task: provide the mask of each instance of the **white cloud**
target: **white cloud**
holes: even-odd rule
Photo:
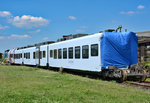
[[[136,8],[140,9],[144,9],[145,7],[142,5],[140,5]]]
[[[0,36],[0,40],[3,39],[5,38],[2,36]]]
[[[34,31],[30,31],[27,33],[33,33],[33,34],[41,32],[41,31],[42,30],[38,29]]]
[[[44,26],[48,25],[49,21],[48,20],[41,17],[36,17],[29,15],[24,15],[21,17],[17,16],[13,18],[10,22],[11,23],[15,26],[21,28],[29,28],[27,29],[37,27]]]
[[[43,40],[48,40],[49,38],[48,37],[44,37]]]
[[[8,11],[0,11],[0,17],[6,17],[11,16],[11,13]]]
[[[12,34],[12,35],[7,38],[9,39],[14,38],[18,39],[17,38],[19,39],[30,38],[30,36],[25,34],[26,35],[22,35]]]
[[[77,18],[73,16],[72,16],[67,17],[71,20],[76,20]]]
[[[140,13],[137,11],[129,11],[125,12],[124,11],[120,12],[120,14],[125,15],[132,15]]]
[[[76,32],[80,33],[85,32],[85,30],[77,29]]]
[[[9,28],[8,26],[2,26],[0,23],[0,30],[3,30]]]

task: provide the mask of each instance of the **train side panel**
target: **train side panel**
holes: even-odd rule
[[[49,65],[53,67],[60,67],[72,69],[75,69],[89,71],[101,71],[101,65],[100,48],[100,39],[102,35],[102,33],[96,33],[98,34],[82,37],[78,38],[69,40],[56,43],[52,44],[49,45],[50,56],[49,57]],[[93,56],[91,51],[92,51],[93,46],[97,47],[97,54]],[[63,58],[66,56],[67,56],[67,58]],[[53,52],[51,55],[51,51]],[[68,50],[67,51],[67,52],[64,51]],[[73,53],[73,57],[72,55]]]
[[[40,46],[40,53],[41,51],[40,55],[41,53],[40,66],[47,66],[48,60],[48,55],[46,54],[49,54],[47,49],[48,47],[48,45],[44,45]]]
[[[22,64],[22,50],[15,50],[14,56],[15,60],[15,64]]]
[[[24,60],[24,64],[27,65],[36,65],[36,63],[34,53],[36,49],[36,47],[31,47],[29,48],[25,48],[24,51],[24,58],[23,56]]]

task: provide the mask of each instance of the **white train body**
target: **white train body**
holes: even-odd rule
[[[100,46],[100,39],[102,35],[102,33],[97,33],[97,34],[86,36],[74,39],[58,42],[50,44],[47,44],[36,47],[37,46],[32,47],[29,47],[21,49],[11,50],[14,52],[10,53],[14,56],[11,58],[12,62],[10,63],[14,64],[18,64],[31,65],[35,66],[36,65],[41,66],[60,67],[65,68],[82,70],[91,71],[101,71],[101,67]],[[91,48],[92,46],[96,46],[97,48],[97,55],[91,55]],[[53,52],[52,54],[50,52],[52,51]],[[55,52],[57,52],[57,54],[54,53]],[[85,54],[83,53],[84,51],[85,53]],[[68,51],[71,50],[70,52]]]
[[[136,77],[141,81],[145,81],[147,75],[144,69],[143,71],[139,66],[133,65],[138,63],[138,38],[136,34],[132,32],[127,33],[109,32],[105,32],[103,33],[97,33],[93,35],[84,36],[79,38],[76,38],[59,42],[52,43],[52,42],[36,44],[32,46],[24,47],[10,50],[9,55],[9,59],[11,64],[21,64],[34,66],[51,67],[64,68],[80,70],[87,71],[93,71],[100,72],[101,70],[101,76],[105,78],[109,78],[113,79],[114,78],[118,80],[121,82],[125,81],[127,78]]]
[[[100,49],[100,39],[102,35],[102,33],[96,33],[98,34],[87,36],[86,36],[74,39],[64,41],[51,44],[49,44],[49,51],[54,50],[52,51],[57,50],[57,57],[55,60],[54,55],[55,54],[54,52],[52,57],[49,56],[49,65],[53,67],[58,67],[74,69],[82,70],[95,71],[101,71],[101,66]],[[96,56],[91,56],[91,46],[96,44],[98,48],[98,55]],[[88,57],[84,57],[83,54],[84,45],[88,47]],[[70,56],[69,58],[69,47],[71,52],[72,50],[73,52],[73,56]],[[65,49],[68,51],[65,53],[67,57],[66,58],[63,54],[65,50],[63,49]],[[62,52],[60,58],[58,51]],[[78,52],[79,50],[80,52],[80,53]],[[79,49],[80,47],[80,51]]]
[[[29,47],[31,48],[27,48],[23,49],[22,54],[23,52],[23,58],[22,56],[23,60],[22,58],[22,64],[29,65],[36,65],[36,60],[34,58],[34,54],[33,54],[35,51],[36,47]]]
[[[121,34],[106,33],[108,35],[105,35],[105,33],[97,33],[92,35],[85,36],[77,38],[59,42],[49,44],[39,45],[35,45],[31,47],[28,47],[20,49],[13,50],[9,53],[12,55],[11,59],[11,63],[15,64],[19,64],[43,66],[56,67],[61,68],[59,67],[65,68],[81,70],[90,71],[101,71],[103,63],[105,64],[104,59],[107,63],[108,60],[106,59],[110,58],[109,60],[115,63],[118,63],[115,65],[122,65],[129,66],[130,61],[134,61],[132,60],[128,60],[126,59],[131,59],[125,57],[123,51],[124,51],[125,51],[126,46],[127,47],[131,45],[127,43],[130,41],[118,41],[117,40],[130,40],[127,38],[131,38],[135,48],[137,49],[136,39],[135,41],[133,40],[137,37],[136,36],[133,32],[126,34],[121,38],[122,39],[116,39],[118,34],[119,36],[120,37],[123,35]],[[116,58],[120,61],[117,61],[116,62],[114,54],[111,54],[111,50],[108,48],[107,47],[103,41],[103,45],[102,44],[102,40],[103,36],[108,36],[109,34],[114,37],[116,41],[115,41],[119,48],[113,47],[112,51],[113,50],[116,49],[116,51],[112,53],[116,53],[115,55],[119,55],[120,56],[122,52],[122,56],[123,55],[122,57],[118,57]],[[108,58],[104,58],[102,64],[102,60],[101,51],[103,51],[103,54],[108,51],[109,56],[105,55]],[[101,46],[105,45],[104,49],[106,49],[105,51],[101,50]],[[118,50],[120,49],[124,50],[119,53]],[[130,51],[126,53],[130,54],[134,54],[129,52],[131,52],[131,51],[127,50]],[[121,44],[122,45],[117,44],[117,42],[119,43],[120,42]],[[132,49],[132,52],[137,50],[134,50]],[[125,48],[121,48],[124,46]],[[108,65],[104,65],[105,67]],[[132,47],[129,47],[129,48],[130,49]],[[112,39],[110,38],[109,38],[110,40]],[[137,55],[133,56],[136,57],[136,56]],[[136,62],[137,61],[133,62],[136,63]],[[109,65],[114,65],[112,64],[111,64]]]

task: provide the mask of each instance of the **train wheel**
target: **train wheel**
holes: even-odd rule
[[[146,70],[143,70],[143,76],[141,78],[140,82],[144,82],[145,81],[147,77],[147,73]]]
[[[127,75],[126,70],[121,70],[121,75],[122,75],[120,79],[117,80],[118,83],[122,83],[122,82],[126,81],[127,77]]]

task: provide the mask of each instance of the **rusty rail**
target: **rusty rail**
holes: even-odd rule
[[[137,82],[125,83],[124,84],[129,86],[142,88],[143,89],[149,89],[150,91],[150,82],[146,81],[141,83]]]

